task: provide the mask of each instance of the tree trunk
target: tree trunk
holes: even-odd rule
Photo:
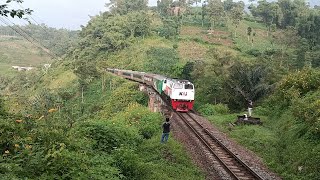
[[[102,76],[102,94],[104,92],[105,88],[105,79],[103,74]]]
[[[84,89],[82,85],[82,92],[81,96],[82,100],[82,103],[84,103]]]

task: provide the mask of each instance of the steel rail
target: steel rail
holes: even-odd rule
[[[229,149],[218,139],[210,133],[207,129],[203,128],[203,126],[197,121],[192,117],[190,113],[186,114],[190,117],[191,117],[191,119],[204,129],[205,132],[213,139],[225,150],[231,155],[233,155],[231,156],[244,167],[256,178],[260,180],[263,180],[263,178],[253,170],[243,161],[235,154]]]
[[[201,128],[205,133],[207,135],[218,144],[221,148],[245,169],[246,169],[247,173],[248,173],[253,177],[259,180],[263,180],[264,179],[253,170],[244,162],[232,152],[223,144],[220,141],[220,140],[215,137],[197,121],[190,113],[186,113],[187,116]],[[205,145],[210,151],[224,167],[224,168],[233,178],[237,179],[241,179],[244,177],[238,177],[228,166],[210,146],[208,141],[203,138],[200,134],[188,121],[181,113],[177,113],[180,118],[185,122],[196,135]]]
[[[194,133],[201,141],[210,151],[214,156],[225,168],[232,177],[236,179],[239,179],[228,167],[222,160],[215,152],[211,147],[207,141],[207,140],[204,139],[198,132],[181,114],[182,113],[176,113],[185,123]]]

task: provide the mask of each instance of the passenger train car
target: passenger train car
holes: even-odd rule
[[[160,95],[165,96],[170,103],[173,109],[180,112],[187,112],[193,109],[195,92],[194,85],[190,82],[186,80],[171,79],[167,77],[160,75],[149,73],[135,71],[107,68],[107,71],[119,76],[123,77],[127,79],[143,83],[153,87]]]

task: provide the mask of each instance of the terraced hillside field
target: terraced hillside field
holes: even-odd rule
[[[36,67],[43,64],[50,63],[53,61],[49,55],[42,50],[31,43],[23,39],[15,37],[8,37],[0,36],[0,75],[11,75],[15,73],[15,70],[13,70],[12,66],[29,66]]]

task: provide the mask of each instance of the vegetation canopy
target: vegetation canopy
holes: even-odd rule
[[[50,59],[43,50],[30,45],[16,32],[8,27],[0,26],[0,177],[6,179],[206,179],[200,170],[194,166],[182,146],[171,137],[165,146],[159,143],[163,118],[161,114],[152,112],[148,109],[148,96],[138,90],[138,84],[111,75],[104,70],[108,67],[154,73],[174,78],[187,79],[194,83],[196,95],[195,110],[207,117],[209,121],[237,141],[262,157],[267,166],[284,179],[315,179],[319,178],[320,138],[320,66],[320,6],[311,7],[303,0],[252,1],[248,4],[231,0],[185,1],[159,0],[156,7],[148,7],[148,0],[112,0],[106,5],[110,10],[92,17],[86,26],[82,26],[80,31],[57,30],[43,25],[11,26],[21,29],[40,41],[47,47],[47,52],[52,52],[63,58],[56,60]],[[247,113],[248,101],[253,101],[253,116],[261,118],[263,126],[232,125],[237,115]],[[22,3],[22,0],[12,1],[8,0],[0,5],[0,15],[22,18],[32,12],[28,9],[10,9],[10,3]],[[15,71],[11,66],[33,66],[31,71]]]

